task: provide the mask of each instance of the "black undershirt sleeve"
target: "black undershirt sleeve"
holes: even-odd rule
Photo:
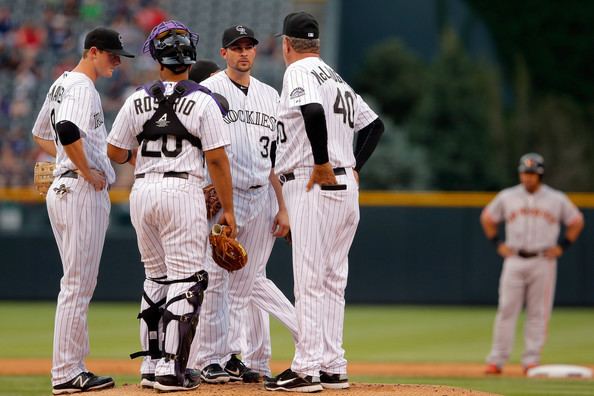
[[[358,173],[369,158],[375,149],[384,130],[384,125],[380,118],[377,118],[364,128],[357,132],[358,134],[354,153],[356,160],[355,169]]]
[[[270,151],[271,167],[273,168],[275,167],[276,153],[277,144],[276,141],[272,141]]]
[[[324,110],[322,105],[318,103],[310,103],[300,107],[304,119],[306,132],[311,145],[315,164],[320,165],[329,162],[327,144],[327,139],[328,137]]]

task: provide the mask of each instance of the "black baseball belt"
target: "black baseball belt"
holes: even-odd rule
[[[78,179],[79,175],[76,171],[72,170],[69,170],[59,176],[62,178],[71,178]]]
[[[189,178],[189,174],[186,172],[178,172],[171,171],[162,173],[162,178],[168,178],[172,177],[176,178],[187,179]],[[146,174],[147,173],[142,173],[135,175],[136,180],[137,179],[141,178],[145,178]]]
[[[521,249],[517,252],[517,254],[518,256],[524,258],[531,258],[536,257],[542,255],[543,251],[529,251]]]
[[[282,185],[283,184],[287,182],[295,179],[295,175],[293,171],[288,173],[282,174],[278,177]],[[333,171],[336,176],[342,175],[346,175],[346,169],[343,167],[337,167],[339,168],[334,168]]]

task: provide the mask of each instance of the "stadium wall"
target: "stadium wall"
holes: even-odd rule
[[[493,195],[489,193],[362,193],[361,221],[350,255],[350,272],[346,298],[348,303],[474,304],[495,304],[501,263],[492,246],[483,236],[479,222],[480,209]],[[0,280],[0,300],[20,300],[55,299],[59,289],[61,266],[44,205],[38,202],[6,202],[0,202],[0,254],[2,265]],[[113,207],[95,296],[95,300],[136,300],[140,297],[143,275],[134,231],[130,224],[127,203],[115,191],[112,195]],[[594,195],[576,194],[571,197],[585,213],[586,227],[580,239],[559,262],[556,303],[562,305],[594,305],[594,251],[590,247],[594,232],[590,226],[594,221]],[[291,250],[284,240],[278,240],[268,267],[268,275],[292,298]]]

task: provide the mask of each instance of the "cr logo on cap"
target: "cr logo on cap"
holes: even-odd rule
[[[240,25],[236,27],[236,30],[241,34],[246,35],[247,33],[245,27],[244,27]]]

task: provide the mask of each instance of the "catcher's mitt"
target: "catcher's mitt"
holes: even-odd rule
[[[41,195],[45,197],[49,188],[52,183],[54,179],[53,173],[55,169],[55,163],[51,162],[36,162],[34,169],[34,185],[36,189]]]
[[[214,186],[211,184],[203,188],[205,199],[207,214],[207,219],[211,220],[222,207],[215,190]]]
[[[228,227],[216,224],[212,228],[211,235],[209,236],[209,240],[212,246],[213,260],[220,266],[230,272],[238,270],[244,267],[247,263],[247,253],[241,244],[237,240],[233,239],[228,236],[230,231]]]

